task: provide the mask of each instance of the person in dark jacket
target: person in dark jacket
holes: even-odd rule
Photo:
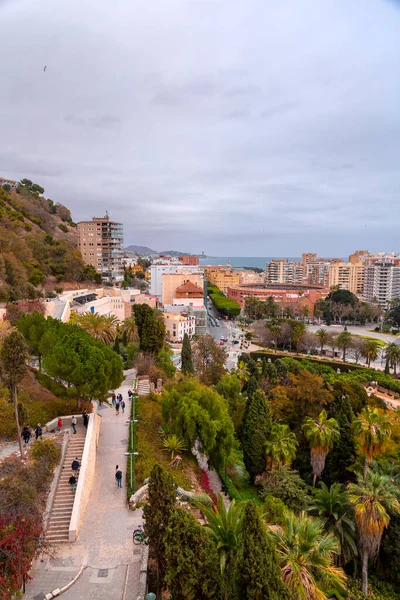
[[[77,481],[74,473],[74,471],[69,479],[69,483],[71,486],[72,491],[75,491],[76,489]]]
[[[42,430],[41,425],[42,424],[38,423],[35,429],[36,440],[38,440],[39,437],[42,437]]]
[[[82,416],[83,418],[83,424],[87,430],[89,419],[89,417],[87,413],[86,409],[85,409]]]
[[[26,425],[23,430],[21,435],[24,440],[25,444],[28,444],[30,440],[31,434],[30,429],[28,425]]]
[[[80,463],[78,457],[75,457],[75,458],[72,463],[71,467],[73,472],[77,472],[80,466]]]
[[[115,477],[118,487],[122,488],[122,471],[120,470],[118,465],[117,464],[116,469]]]

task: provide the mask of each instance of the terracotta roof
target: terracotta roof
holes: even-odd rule
[[[190,293],[197,292],[203,295],[203,290],[191,281],[187,281],[187,282],[183,284],[176,288],[176,292],[179,293]]]

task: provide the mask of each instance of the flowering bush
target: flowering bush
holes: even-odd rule
[[[201,471],[200,475],[196,478],[199,484],[203,490],[211,499],[213,503],[213,506],[217,506],[218,502],[217,497],[211,485],[208,474],[205,470],[201,470]]]

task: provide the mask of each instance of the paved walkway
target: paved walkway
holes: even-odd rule
[[[97,454],[95,481],[81,531],[77,543],[59,546],[56,559],[39,562],[32,573],[33,580],[29,582],[24,599],[29,600],[44,600],[46,594],[72,580],[79,571],[82,565],[86,566],[82,574],[73,586],[62,595],[63,600],[107,600],[111,598],[119,600],[136,600],[138,595],[138,586],[142,546],[132,546],[132,532],[142,520],[141,510],[132,512],[127,509],[125,480],[126,468],[126,458],[123,453],[127,451],[129,427],[126,421],[130,415],[130,405],[127,393],[128,389],[133,387],[133,371],[128,371],[126,380],[117,392],[121,392],[127,405],[125,411],[116,416],[114,408],[103,405],[97,412],[103,417]],[[116,463],[121,467],[124,475],[122,490],[117,487],[114,476]]]

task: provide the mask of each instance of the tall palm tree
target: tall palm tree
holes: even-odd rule
[[[347,349],[351,346],[352,338],[352,337],[351,333],[346,330],[340,333],[337,340],[338,347],[343,350],[343,360],[345,363],[346,357],[346,353]]]
[[[236,549],[239,535],[242,525],[244,503],[237,504],[233,499],[228,509],[227,509],[224,503],[224,498],[220,493],[218,496],[218,505],[212,509],[207,507],[201,506],[201,510],[208,522],[203,526],[216,543],[220,559],[220,565],[221,573],[224,573],[232,556]]]
[[[349,494],[342,490],[342,486],[338,483],[334,483],[328,488],[325,483],[319,482],[319,488],[314,489],[314,497],[311,504],[308,509],[310,513],[319,517],[323,524],[325,531],[333,534],[338,539],[338,553],[341,560],[341,564],[345,564],[357,556],[356,526],[352,508],[349,502]]]
[[[325,329],[323,328],[318,329],[315,334],[319,339],[320,343],[320,352],[322,353],[324,346],[327,342],[329,338],[329,332]]]
[[[285,424],[274,423],[272,427],[270,438],[266,443],[267,467],[270,472],[276,464],[278,468],[281,466],[290,465],[295,457],[298,444],[296,436],[292,431],[291,433],[289,426]]]
[[[338,550],[338,542],[333,534],[324,532],[322,524],[320,520],[301,513],[298,517],[290,512],[285,515],[283,527],[271,525],[269,529],[274,540],[284,582],[289,588],[295,600],[326,600],[332,596],[332,588],[342,590],[345,583],[346,577],[342,569],[334,565],[334,557]]]
[[[242,361],[238,363],[238,367],[236,372],[241,382],[242,387],[242,389],[246,382],[247,383],[250,378],[250,371],[246,363]]]
[[[392,367],[394,371],[394,375],[396,375],[397,367],[397,366],[400,362],[400,346],[394,342],[388,343],[385,349],[385,357],[389,362],[390,366]]]
[[[354,432],[359,437],[361,453],[365,454],[364,473],[364,480],[366,478],[369,465],[373,458],[381,452],[387,439],[391,434],[391,424],[388,419],[388,415],[384,413],[379,413],[377,408],[373,409],[365,407],[358,418],[353,421]]]
[[[368,560],[375,558],[379,551],[383,530],[388,527],[390,520],[390,514],[400,514],[400,504],[398,500],[400,490],[389,478],[368,470],[366,477],[359,473],[357,483],[349,483],[350,501],[354,507],[354,512],[360,538],[360,548],[362,556],[362,590],[364,594],[368,595]]]
[[[77,323],[89,333],[93,337],[102,340],[105,344],[110,344],[114,341],[117,334],[118,320],[115,316],[111,316],[99,315],[96,313],[87,312],[80,315],[77,320]]]
[[[124,320],[121,325],[122,334],[124,339],[128,342],[135,343],[135,344],[139,342],[139,337],[136,323],[134,318],[131,317]]]
[[[364,358],[366,359],[366,363],[369,368],[371,363],[371,362],[375,362],[379,355],[379,349],[377,343],[371,340],[366,340],[365,344],[364,345],[362,353]]]
[[[317,477],[320,477],[324,468],[326,457],[332,447],[334,442],[340,437],[339,427],[337,421],[333,418],[328,419],[326,411],[323,409],[317,419],[307,417],[302,427],[306,438],[310,444],[311,454],[311,463],[313,470],[313,486],[315,487]]]

